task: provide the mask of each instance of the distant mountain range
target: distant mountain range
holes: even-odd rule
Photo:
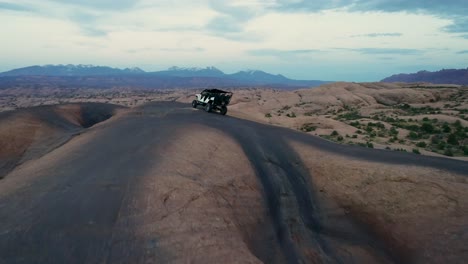
[[[6,72],[0,73],[0,76],[86,76],[109,75],[134,74],[142,74],[146,72],[138,68],[131,68],[121,69],[113,68],[105,66],[83,65],[70,65],[54,65],[36,66],[32,66],[16,69],[11,70]]]
[[[408,74],[396,74],[382,80],[382,82],[426,82],[436,84],[451,84],[468,85],[468,68],[466,69],[445,69],[438,71],[434,72],[426,71],[420,71],[416,73]]]
[[[104,66],[84,65],[69,65],[55,65],[33,66],[11,70],[6,72],[0,73],[0,88],[5,88],[12,85],[31,84],[35,81],[46,78],[53,83],[60,83],[60,86],[88,86],[96,88],[107,88],[108,85],[113,87],[122,85],[140,88],[207,87],[215,86],[219,87],[252,86],[268,86],[276,88],[287,88],[314,87],[328,82],[316,80],[293,80],[279,74],[275,75],[258,70],[239,71],[233,74],[226,74],[220,70],[214,67],[198,68],[190,68],[172,67],[164,71],[146,72],[139,68],[129,68],[121,69]]]

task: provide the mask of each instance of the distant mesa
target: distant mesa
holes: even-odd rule
[[[468,85],[468,68],[466,69],[445,69],[438,71],[434,72],[428,71],[420,71],[416,73],[406,74],[396,74],[382,80],[382,82],[426,82],[436,84],[449,84]]]
[[[53,86],[54,82],[58,83],[62,86],[72,87],[77,86],[76,82],[80,82],[80,87],[105,88],[123,85],[126,87],[145,88],[187,88],[210,87],[214,86],[225,87],[268,86],[270,87],[291,89],[315,87],[329,82],[317,80],[296,80],[290,79],[280,74],[276,75],[258,70],[253,70],[241,71],[231,74],[227,74],[213,66],[202,68],[185,68],[174,66],[162,71],[148,72],[136,67],[122,69],[105,66],[83,65],[69,65],[56,65],[32,66],[11,70],[0,74],[0,89],[13,85],[18,86],[31,84],[36,81],[38,77],[42,77],[42,80]],[[92,80],[83,77],[93,77]],[[10,78],[12,77],[22,77],[20,78]]]

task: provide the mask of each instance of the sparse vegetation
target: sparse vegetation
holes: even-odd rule
[[[308,132],[315,131],[317,128],[314,124],[310,123],[305,123],[307,124],[303,124],[300,128],[301,131]]]

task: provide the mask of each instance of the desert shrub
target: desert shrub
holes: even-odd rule
[[[289,118],[295,118],[296,116],[297,115],[293,112],[289,113],[285,116],[291,117]]]
[[[372,142],[367,142],[367,147],[370,148],[374,148],[374,146]]]
[[[438,149],[441,150],[445,149],[446,145],[447,144],[443,141],[440,141],[438,145],[437,146]]]
[[[358,137],[355,133],[353,136],[352,134],[352,138],[354,138],[354,139]]]
[[[392,149],[388,146],[384,149],[389,150],[390,150]]]
[[[432,124],[428,123],[423,123],[420,128],[421,130],[422,131],[428,133],[429,133],[429,134],[434,132],[434,126]]]
[[[344,114],[339,115],[338,118],[348,120],[354,120],[362,118],[362,117],[359,113],[358,111],[351,111],[353,112],[349,112]]]
[[[387,117],[385,121],[389,123],[395,122],[395,119],[391,117]]]
[[[417,125],[407,125],[403,127],[411,131],[419,131],[419,126]]]
[[[392,126],[389,131],[389,134],[393,136],[394,136],[398,135],[399,131],[394,127]]]
[[[340,134],[335,130],[329,135],[332,136],[337,136]]]
[[[445,122],[442,127],[444,133],[450,133],[451,131],[451,129],[449,125],[447,125],[449,124]]]
[[[416,154],[421,154],[419,150],[415,148],[411,151]]]
[[[343,141],[344,140],[343,136],[338,136],[337,139],[339,141]]]
[[[359,121],[354,121],[350,123],[350,125],[355,127],[359,127],[360,125]]]
[[[357,130],[356,133],[358,134],[362,134],[362,131],[361,130]]]
[[[307,124],[303,124],[300,129],[302,131],[309,132],[314,131],[318,128],[317,127],[310,123],[305,123]]]
[[[418,147],[423,148],[427,147],[427,146],[426,142],[422,141],[420,142],[419,142],[415,145]]]
[[[268,113],[266,114],[265,115],[266,118],[270,118],[273,116],[269,113]]]
[[[452,133],[453,134],[449,134],[449,136],[447,138],[447,143],[453,145],[458,145],[458,140],[456,134]]]
[[[413,139],[411,140],[419,139],[419,135],[413,131],[412,131],[408,134],[408,138]]]

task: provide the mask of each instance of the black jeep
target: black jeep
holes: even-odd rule
[[[200,94],[196,94],[196,99],[192,101],[193,108],[197,108],[198,105],[202,105],[207,112],[211,112],[213,110],[219,110],[222,115],[225,115],[227,112],[227,106],[230,102],[232,96],[232,92],[229,92],[217,89],[204,89]]]

